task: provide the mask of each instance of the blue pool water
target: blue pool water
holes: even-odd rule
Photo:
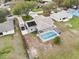
[[[69,12],[71,15],[79,17],[79,10],[70,10]]]
[[[48,32],[41,35],[41,38],[44,40],[50,40],[50,38],[53,38],[57,36],[57,33],[52,31],[50,32]]]
[[[73,16],[78,16],[79,18],[79,11],[75,11],[73,14]]]

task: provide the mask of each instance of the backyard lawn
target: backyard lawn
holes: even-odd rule
[[[74,29],[79,29],[79,17],[74,17],[67,22],[73,26],[69,28]]]

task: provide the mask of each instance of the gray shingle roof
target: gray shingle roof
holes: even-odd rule
[[[43,30],[46,29],[50,27],[53,27],[53,23],[54,23],[51,18],[42,16],[42,15],[39,16],[32,20],[36,20],[35,21],[37,25],[37,29],[39,30]]]
[[[11,20],[7,20],[6,22],[2,23],[0,23],[0,32],[6,32],[14,29],[13,21]]]

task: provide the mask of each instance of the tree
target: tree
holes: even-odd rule
[[[8,10],[2,9],[0,9],[0,23],[4,22],[5,21],[7,20],[5,19],[7,15],[9,15],[10,14]]]
[[[67,7],[71,7],[73,5],[77,5],[75,6],[79,5],[79,0],[54,0],[55,3],[59,6]]]
[[[12,0],[5,0],[4,2],[6,2],[4,3],[8,2]]]
[[[43,12],[44,13],[50,14],[51,11],[57,7],[55,3],[52,2],[48,4],[42,6]]]
[[[59,45],[61,44],[61,41],[60,37],[55,37],[57,38],[53,39],[54,44]]]
[[[12,13],[16,15],[20,15],[24,14],[28,15],[29,11],[36,6],[37,3],[34,1],[27,1],[25,2],[20,2],[15,5],[12,9]]]
[[[61,5],[63,2],[63,0],[52,0],[57,4],[55,5],[61,6]]]

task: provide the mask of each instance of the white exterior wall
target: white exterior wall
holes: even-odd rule
[[[10,30],[12,31],[4,32],[3,31],[3,35],[15,34],[13,33],[15,33],[14,30]]]
[[[24,35],[28,34],[28,30],[24,30],[24,31],[21,30],[22,35]]]
[[[28,27],[29,32],[33,32],[36,31],[36,26],[31,26],[33,27]]]
[[[61,21],[65,22],[70,20],[68,19],[70,19],[74,16],[70,16],[66,19]]]
[[[54,20],[59,22],[63,21],[63,22],[67,21],[74,16],[72,16],[72,15],[66,12],[57,12],[59,13],[54,13],[50,15],[50,18],[54,19]],[[62,19],[65,17],[68,17],[66,19]]]

